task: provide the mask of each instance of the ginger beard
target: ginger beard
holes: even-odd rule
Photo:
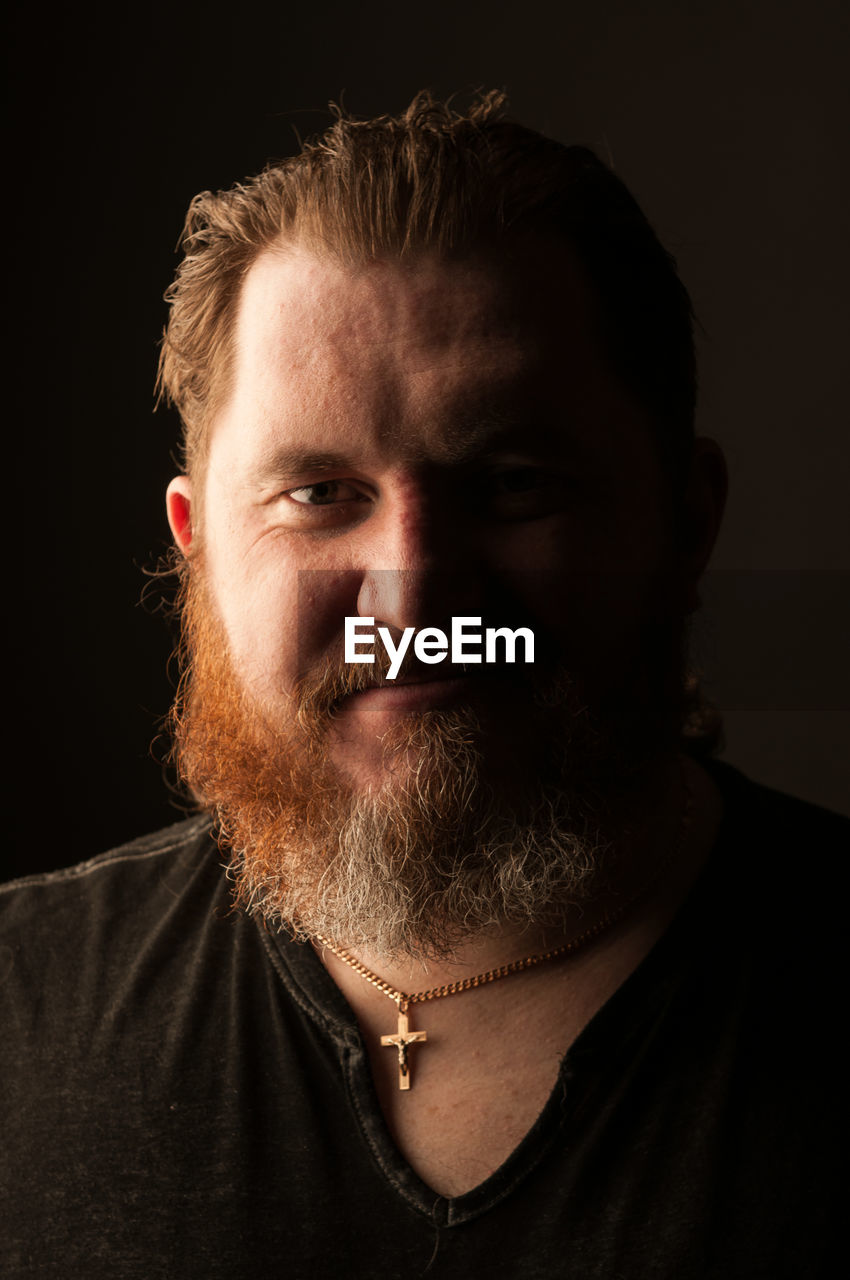
[[[382,739],[382,781],[368,789],[354,787],[329,759],[335,716],[347,695],[383,682],[388,664],[346,665],[340,655],[325,659],[293,691],[285,723],[275,723],[241,686],[230,660],[225,633],[206,592],[200,558],[186,567],[182,591],[183,675],[171,717],[175,760],[181,778],[215,821],[221,847],[227,849],[238,902],[276,928],[298,937],[325,936],[350,949],[364,948],[385,958],[447,959],[460,942],[497,925],[562,928],[569,911],[593,896],[618,797],[629,791],[660,747],[669,716],[649,712],[642,673],[640,695],[613,698],[616,712],[591,710],[578,682],[562,669],[531,667],[509,694],[518,717],[516,750],[509,741],[494,752],[484,721],[472,705],[404,715]]]

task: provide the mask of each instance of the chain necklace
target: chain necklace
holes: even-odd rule
[[[411,1078],[408,1052],[410,1045],[426,1042],[426,1031],[411,1030],[409,1024],[409,1009],[411,1005],[461,993],[550,961],[572,955],[620,921],[633,906],[652,888],[674,856],[681,852],[690,818],[693,799],[691,789],[683,770],[682,777],[684,800],[678,836],[667,855],[661,859],[648,879],[621,906],[607,914],[581,934],[559,947],[525,957],[476,975],[414,993],[407,993],[395,988],[347,952],[322,935],[314,934],[314,940],[332,952],[355,972],[396,1004],[398,1012],[398,1024],[396,1034],[381,1035],[381,1045],[398,1050],[399,1090],[410,1090]]]

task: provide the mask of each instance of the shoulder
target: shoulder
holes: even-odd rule
[[[30,1003],[48,1001],[75,1006],[96,988],[104,991],[112,976],[128,971],[140,956],[165,953],[164,940],[176,953],[220,901],[226,907],[230,899],[221,859],[207,817],[196,817],[128,843],[70,868],[20,879],[0,886],[0,980],[5,1001],[17,995]]]
[[[54,871],[27,876],[0,884],[0,897],[29,889],[47,888],[76,882],[123,864],[139,864],[193,844],[210,830],[210,821],[206,815],[198,815],[170,825],[156,832],[142,836],[77,864]]]
[[[132,885],[149,888],[162,880],[163,872],[189,872],[193,863],[208,853],[211,840],[209,819],[205,816],[196,816],[134,840],[78,864],[52,872],[23,877],[0,885],[0,921],[7,922],[33,911],[40,913],[69,909],[78,910],[83,903],[101,901],[115,895],[127,905]]]
[[[807,858],[819,853],[828,857],[850,849],[850,818],[838,813],[752,781],[731,765],[712,761],[707,768],[723,795],[725,810],[721,836],[728,845],[746,846],[756,867],[767,856],[774,858],[803,855]]]
[[[723,793],[725,810],[707,880],[707,902],[717,946],[735,964],[743,964],[745,956],[755,957],[754,971],[761,975],[763,1000],[771,994],[787,1002],[793,990],[811,1012],[826,999],[843,967],[846,948],[844,869],[850,848],[850,818],[752,781],[731,766],[714,762],[708,768]]]

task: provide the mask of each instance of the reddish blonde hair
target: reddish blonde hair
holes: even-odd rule
[[[242,282],[255,257],[276,241],[291,239],[349,264],[382,255],[405,257],[429,248],[450,256],[534,228],[565,236],[577,253],[599,294],[608,356],[617,374],[654,416],[664,457],[676,464],[687,456],[693,432],[695,373],[690,302],[670,258],[622,182],[588,148],[562,145],[505,118],[505,95],[490,91],[463,114],[421,92],[402,115],[362,121],[336,114],[334,125],[292,157],[270,164],[260,174],[225,191],[200,193],[190,204],[181,240],[184,257],[166,297],[171,309],[161,351],[158,388],[182,415],[185,466],[191,475],[203,466],[210,423],[228,395],[231,377],[231,338]]]

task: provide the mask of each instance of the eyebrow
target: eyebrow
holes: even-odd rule
[[[509,446],[539,446],[557,436],[564,445],[568,442],[568,434],[563,424],[556,427],[533,414],[503,414],[472,417],[458,423],[450,438],[442,442],[437,461],[441,465],[460,466],[486,458]],[[349,453],[315,450],[296,446],[271,447],[258,461],[252,476],[254,482],[264,485],[307,475],[317,476],[359,470],[363,467]],[[400,448],[399,457],[406,461],[422,460]],[[399,444],[398,437],[387,439],[387,445]]]
[[[254,478],[261,482],[266,482],[284,477],[295,477],[305,473],[322,474],[352,469],[354,465],[351,456],[339,453],[310,450],[294,447],[282,447],[270,450],[267,455],[260,459],[254,470]]]

